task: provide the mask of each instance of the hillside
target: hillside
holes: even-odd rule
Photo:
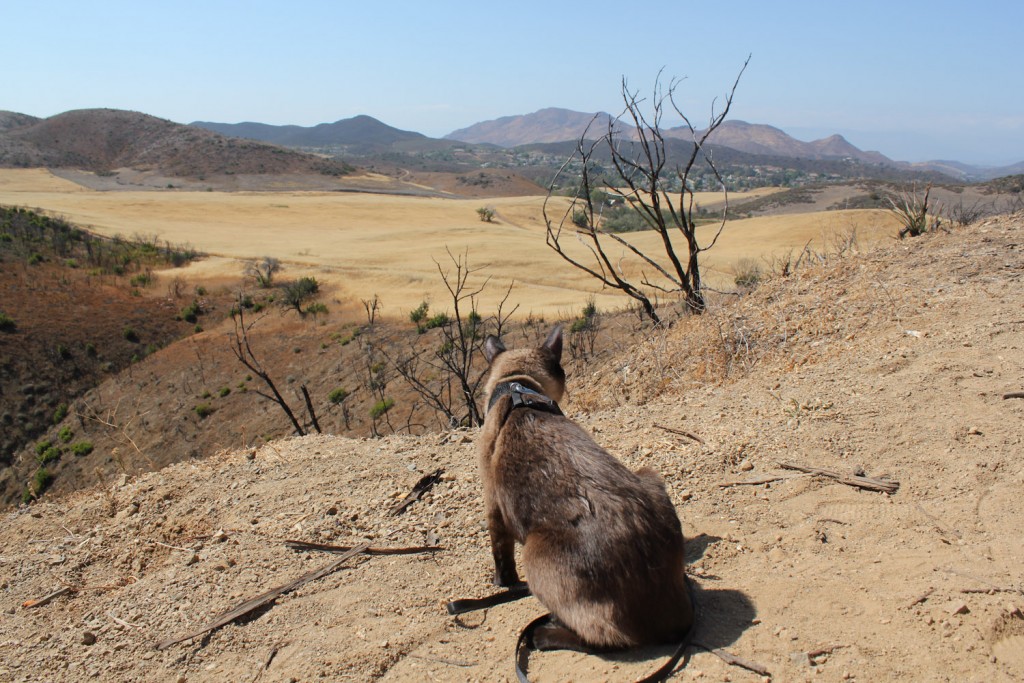
[[[155,172],[172,177],[197,177],[252,174],[259,175],[342,175],[353,170],[345,164],[270,145],[228,137],[140,113],[109,109],[89,109],[72,111],[0,131],[0,167],[40,167],[71,168],[110,174],[124,168]]]
[[[1020,543],[1024,400],[1007,397],[1024,389],[1024,250],[1024,213],[802,268],[787,278],[770,279],[740,301],[662,332],[642,332],[572,377],[565,410],[632,467],[648,466],[662,472],[683,523],[700,610],[696,641],[761,665],[777,680],[1020,680],[1024,675],[1024,563]],[[366,440],[324,436],[277,440],[257,448],[219,451],[148,474],[120,476],[100,487],[43,501],[6,515],[1,530],[0,678],[7,680],[291,680],[480,681],[513,680],[512,655],[518,630],[544,610],[531,598],[453,620],[443,609],[447,600],[491,593],[489,561],[471,431]],[[369,540],[375,547],[442,546],[432,554],[364,557],[210,634],[154,651],[154,643],[186,634],[243,601],[332,562],[332,556],[286,548],[286,538],[347,545]],[[530,660],[534,680],[633,680],[657,667],[664,648],[622,657],[543,652]],[[833,480],[781,470],[778,460],[893,479],[901,485],[892,495],[859,490]],[[754,676],[698,649],[676,680],[754,680]],[[386,512],[426,473],[445,468],[441,481],[399,517]],[[68,589],[33,608],[25,603]]]
[[[589,126],[598,135],[607,131],[607,127],[612,118],[609,114],[604,113],[592,114],[551,107],[539,110],[530,114],[503,117],[496,119],[477,123],[471,126],[451,132],[444,138],[473,143],[486,143],[506,147],[515,147],[528,144],[561,142],[577,140]]]
[[[709,138],[710,143],[752,154],[813,159],[854,159],[862,163],[893,166],[894,162],[878,152],[864,152],[848,142],[841,135],[833,135],[826,138],[808,142],[797,140],[776,127],[760,124],[752,124],[737,120],[727,120]],[[693,135],[686,126],[666,129],[665,136],[691,140]]]
[[[428,146],[429,138],[419,133],[397,129],[369,116],[361,115],[354,117],[308,127],[289,125],[277,126],[250,122],[234,124],[207,122],[193,122],[190,126],[213,131],[226,136],[258,140],[282,146],[318,148],[342,147],[353,153],[363,154],[403,146],[408,147],[417,145]]]

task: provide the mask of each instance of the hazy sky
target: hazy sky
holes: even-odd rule
[[[620,78],[647,93],[662,66],[667,76],[686,77],[679,89],[685,112],[696,122],[706,120],[712,100],[726,93],[748,53],[753,57],[738,89],[731,118],[774,125],[805,141],[838,132],[862,149],[876,149],[897,160],[954,159],[971,163],[1002,164],[1024,161],[1024,63],[1020,47],[1024,30],[1024,4],[1021,0],[958,2],[940,0],[692,2],[688,0],[545,2],[404,2],[179,0],[172,2],[0,0],[0,108],[43,117],[82,107],[132,109],[186,124],[196,120],[311,125],[367,113],[390,125],[436,137],[483,120],[532,112],[548,106],[618,113]]]

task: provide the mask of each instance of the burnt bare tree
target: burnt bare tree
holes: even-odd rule
[[[547,245],[572,265],[599,280],[605,287],[616,289],[635,299],[652,322],[659,322],[656,294],[682,295],[688,312],[700,314],[706,307],[699,264],[700,254],[714,246],[725,225],[728,209],[728,192],[706,143],[727,117],[738,83],[749,62],[748,55],[719,111],[713,102],[709,125],[700,131],[681,110],[674,96],[680,81],[674,79],[663,89],[660,72],[656,79],[651,100],[647,102],[622,79],[621,89],[625,109],[617,118],[608,120],[606,131],[596,140],[589,139],[590,126],[578,140],[575,153],[565,162],[553,180],[544,204]],[[662,254],[650,254],[604,224],[603,214],[607,201],[599,197],[603,194],[638,214],[647,228],[659,234]],[[694,179],[697,171],[708,171],[725,197],[720,222],[707,244],[699,243],[694,215],[697,210]],[[560,218],[548,212],[555,185],[569,168],[580,167],[576,194]],[[682,119],[692,147],[671,159],[661,118],[669,110]],[[620,254],[623,249],[641,262],[639,281],[624,271]],[[567,237],[577,239],[591,255],[581,257],[567,250]]]
[[[470,267],[468,252],[457,256],[447,251],[451,263],[446,266],[434,261],[449,294],[453,313],[442,313],[427,319],[427,307],[424,303],[415,313],[422,312],[422,317],[412,317],[422,334],[404,355],[389,359],[397,372],[428,406],[443,417],[449,426],[482,424],[484,412],[477,402],[486,370],[481,365],[483,343],[488,334],[501,335],[505,325],[518,306],[505,312],[512,286],[508,288],[492,316],[485,318],[479,313],[479,297],[489,282],[489,276],[478,285],[469,281],[485,267]]]
[[[244,273],[254,279],[258,287],[265,289],[269,289],[273,284],[273,279],[276,273],[281,270],[282,266],[279,260],[274,257],[266,256],[259,260],[253,260],[246,263]]]
[[[250,331],[261,318],[247,322],[240,297],[239,303],[232,312],[234,331],[230,334],[231,350],[240,363],[263,381],[270,393],[266,393],[257,389],[254,391],[260,396],[276,403],[287,416],[297,435],[302,436],[308,433],[307,429],[299,420],[289,404],[278,389],[269,372],[263,365],[250,344]],[[311,425],[318,434],[321,430],[307,388],[303,383],[301,390],[310,419]]]

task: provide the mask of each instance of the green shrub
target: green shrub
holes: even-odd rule
[[[85,344],[85,352],[87,356],[94,358],[97,356],[97,350],[95,344],[91,342]]]
[[[488,207],[479,207],[476,211],[480,220],[483,222],[493,222],[495,215],[495,209]]]
[[[37,456],[41,456],[43,452],[44,452],[52,446],[52,442],[48,440],[44,440],[39,442],[35,445],[35,451]]]
[[[45,491],[52,483],[54,479],[54,475],[44,467],[40,467],[36,472],[33,479],[33,486],[35,495],[39,495]]]
[[[196,323],[198,317],[202,312],[199,302],[197,300],[193,300],[193,302],[187,306],[183,308],[179,314],[178,318],[190,323]]]
[[[66,417],[68,413],[68,405],[63,403],[58,405],[54,412],[52,420],[55,425],[62,421]]]
[[[226,386],[224,386],[219,389],[218,393],[220,397],[225,397],[231,393],[231,389]]]
[[[77,456],[85,456],[91,453],[94,449],[93,444],[89,441],[80,441],[72,445],[70,449],[73,454]]]
[[[75,269],[79,267],[78,260],[71,258],[65,260],[65,266],[69,268]]]
[[[207,403],[202,403],[194,406],[194,411],[200,419],[204,419],[213,413],[215,409],[211,405]]]
[[[410,321],[418,325],[426,319],[430,305],[424,300],[416,309],[412,310],[409,314]]]
[[[59,430],[58,435],[59,440],[64,443],[68,443],[73,437],[73,430],[68,426],[64,426]]]
[[[131,327],[125,327],[123,331],[123,335],[124,339],[130,342],[134,343],[138,343],[140,339],[136,331]]]
[[[345,400],[348,396],[348,392],[343,388],[339,387],[329,393],[328,398],[331,403],[335,404],[339,404]]]
[[[61,454],[60,450],[54,446],[50,446],[41,453],[37,455],[37,460],[40,465],[46,465],[59,459]]]
[[[316,302],[308,305],[305,310],[307,314],[313,314],[314,316],[320,314],[328,314],[328,309],[326,305],[320,302]]]
[[[130,279],[130,285],[133,287],[147,287],[153,282],[153,277],[151,273],[147,271],[147,272],[137,274]]]
[[[0,310],[0,331],[5,332],[12,332],[16,331],[17,327],[16,321]]]
[[[390,398],[386,398],[374,404],[370,410],[370,414],[373,419],[377,419],[389,411],[394,406],[394,400]]]

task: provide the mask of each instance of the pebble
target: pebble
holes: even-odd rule
[[[93,632],[89,631],[85,631],[82,635],[81,641],[83,645],[90,646],[96,643],[97,637]]]

